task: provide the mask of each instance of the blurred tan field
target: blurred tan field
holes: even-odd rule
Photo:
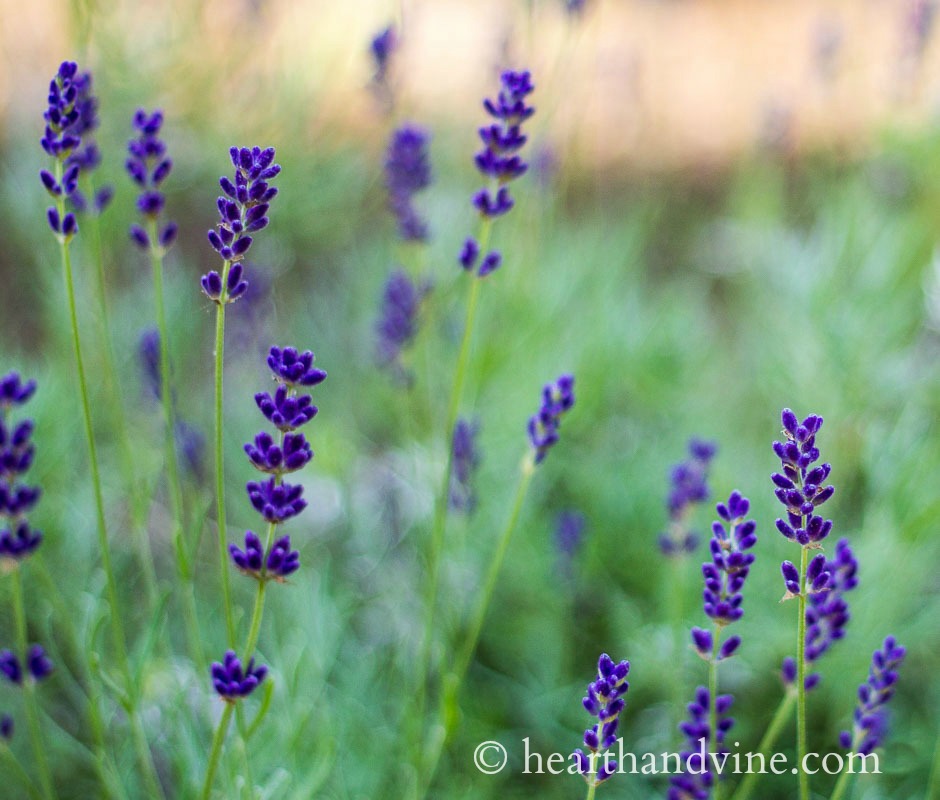
[[[139,2],[73,2],[0,0],[0,105],[5,126],[35,115],[35,88],[64,56],[78,58],[103,73],[98,79],[135,87],[143,77],[161,103],[193,121],[222,127],[247,114],[261,118],[279,109],[301,118],[313,130],[367,132],[376,119],[376,101],[365,89],[370,80],[369,39],[391,20],[402,30],[402,48],[393,77],[401,97],[399,114],[429,121],[476,119],[477,107],[466,98],[484,95],[493,67],[529,65],[537,78],[542,108],[552,114],[552,130],[583,159],[598,166],[613,164],[658,168],[720,163],[758,146],[800,150],[819,147],[863,148],[887,126],[925,126],[935,114],[940,92],[940,56],[931,39],[932,5],[926,0],[792,0],[783,4],[749,0],[597,0],[579,18],[566,16],[562,2],[419,0],[404,3],[255,0]]]
[[[940,55],[931,38],[932,6],[928,0],[791,0],[783,4],[749,0],[590,0],[582,17],[568,17],[561,1],[415,0],[401,4],[356,0],[339,4],[322,0],[243,0],[142,2],[37,0],[30,4],[0,0],[0,111],[4,127],[33,121],[37,86],[64,56],[120,71],[98,79],[129,88],[149,82],[154,94],[141,102],[158,102],[194,123],[225,128],[237,120],[263,126],[266,112],[286,111],[309,130],[314,142],[322,131],[362,136],[375,124],[377,100],[367,90],[371,67],[367,49],[372,35],[393,20],[402,32],[402,48],[393,77],[401,96],[399,114],[437,124],[447,120],[475,121],[478,107],[466,99],[483,96],[496,66],[530,66],[542,93],[541,108],[551,114],[551,132],[588,163],[658,169],[721,163],[760,146],[794,152],[821,147],[861,151],[887,127],[924,126],[934,117],[940,96]]]

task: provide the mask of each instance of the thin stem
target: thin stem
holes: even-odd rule
[[[125,405],[120,391],[121,385],[117,378],[106,287],[107,286],[99,219],[93,212],[88,218],[93,257],[96,268],[96,287],[102,339],[104,343],[104,363],[105,371],[104,382],[109,388],[113,401],[110,413],[115,423],[130,497],[130,517],[132,532],[138,552],[149,609],[153,609],[157,602],[158,593],[156,572],[144,517],[138,511],[142,501],[141,483],[136,473],[133,449],[126,417]],[[88,196],[93,198],[95,194],[94,184],[88,179]]]
[[[26,662],[28,645],[27,636],[27,626],[23,596],[21,563],[12,572],[14,617],[16,631],[17,647],[22,663],[22,685],[24,705],[33,753],[40,779],[43,796],[49,800],[55,796],[51,774],[42,740],[38,709],[34,692],[35,687],[32,679],[29,675]]]
[[[597,785],[593,777],[588,783],[588,788],[586,798],[586,800],[594,800]]]
[[[809,775],[803,768],[803,760],[807,750],[806,712],[805,669],[805,635],[806,577],[808,554],[808,548],[804,545],[801,550],[798,637],[797,672],[797,748],[800,795],[800,800],[810,800]]]
[[[438,716],[438,725],[441,730],[424,771],[424,787],[419,796],[424,797],[432,782],[443,747],[454,726],[457,704],[462,684],[477,646],[507,550],[518,521],[520,514],[535,467],[531,452],[526,455],[522,464],[521,475],[509,517],[490,562],[468,633],[456,657],[454,667],[447,679],[442,694]]]
[[[441,563],[453,466],[453,440],[469,359],[470,348],[479,300],[481,279],[471,274],[471,287],[468,299],[465,321],[448,408],[445,429],[447,456],[442,482],[436,497],[428,560],[428,581],[424,601],[425,613],[421,651],[419,655],[416,679],[417,698],[414,716],[418,732],[416,738],[416,765],[420,756],[421,734],[426,704],[427,679],[431,669],[433,634],[437,595],[439,588]],[[479,243],[480,252],[484,253],[488,245],[492,222],[486,217],[481,224]]]
[[[795,691],[787,691],[779,705],[757,748],[757,752],[767,754],[774,746],[788,720],[791,718],[796,697]],[[746,800],[750,797],[755,785],[762,773],[753,771],[747,773],[733,796],[731,800]]]
[[[925,800],[936,800],[940,795],[940,733],[938,733],[929,780],[927,786],[927,795]]]
[[[72,266],[69,246],[64,237],[60,236],[59,241],[69,312],[75,362],[78,381],[94,496],[97,524],[98,543],[106,579],[110,622],[119,667],[125,682],[125,690],[129,699],[128,716],[137,746],[141,768],[152,797],[164,797],[158,780],[149,747],[141,747],[141,730],[137,709],[137,688],[134,684],[129,662],[116,581],[111,559],[104,503],[85,372],[79,329]],[[57,203],[60,220],[65,218],[65,196],[58,196]],[[62,161],[56,160],[56,182],[61,183],[63,167]]]
[[[217,522],[221,575],[222,599],[226,624],[228,647],[235,648],[235,629],[232,605],[227,552],[227,541],[225,503],[223,434],[223,385],[225,306],[224,301],[217,304],[215,343],[215,447]],[[231,262],[225,261],[222,268],[221,279],[223,287],[226,285]]]
[[[710,697],[709,710],[709,729],[711,752],[718,753],[717,721],[718,661],[719,645],[723,626],[716,624],[713,639],[712,657],[709,663],[709,693]],[[720,800],[720,775],[715,775],[713,800]]]
[[[209,800],[221,753],[222,747],[232,714],[234,706],[233,702],[226,702],[223,712],[214,734],[203,788],[200,796],[202,800]]]
[[[160,385],[165,427],[164,441],[168,491],[173,519],[172,540],[179,572],[183,585],[183,614],[190,649],[201,672],[205,663],[196,607],[192,571],[184,538],[185,520],[175,436],[175,416],[171,391],[168,325],[166,319],[163,283],[163,250],[158,244],[158,233],[156,220],[151,218],[147,221],[150,245],[149,249],[154,281],[155,305],[159,335]]]

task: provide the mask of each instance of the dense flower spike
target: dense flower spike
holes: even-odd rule
[[[753,520],[744,520],[749,510],[749,500],[734,490],[726,503],[717,503],[716,510],[720,520],[713,523],[713,536],[709,543],[712,561],[702,564],[702,570],[705,581],[704,598],[704,611],[718,626],[725,626],[740,619],[743,615],[741,592],[755,555],[748,552],[757,542],[755,531],[756,525]]]
[[[558,441],[561,416],[573,406],[575,401],[573,389],[574,377],[569,374],[563,374],[552,384],[546,385],[543,389],[541,406],[538,412],[530,418],[527,429],[530,441],[535,451],[534,464],[542,463],[550,448]]]
[[[389,208],[396,218],[400,237],[406,241],[425,241],[428,235],[427,224],[418,214],[413,205],[414,195],[431,184],[431,173],[428,154],[429,134],[423,129],[407,123],[393,132],[386,155],[385,174]]]
[[[33,553],[42,542],[42,534],[30,526],[24,515],[31,511],[41,497],[41,489],[26,485],[21,481],[32,465],[35,451],[32,442],[34,423],[29,419],[14,423],[8,416],[10,411],[28,401],[35,391],[35,381],[23,382],[18,373],[12,372],[0,379],[0,561],[6,560],[19,561]]]
[[[718,450],[714,443],[692,438],[688,445],[689,459],[672,467],[670,473],[671,487],[666,503],[670,521],[668,531],[659,537],[659,546],[664,555],[680,555],[694,550],[698,542],[698,536],[688,528],[688,517],[695,506],[708,500],[710,491],[707,481],[709,464]]]
[[[166,155],[166,146],[160,135],[163,119],[162,111],[156,110],[149,114],[142,108],[135,112],[132,123],[138,135],[128,143],[129,157],[125,164],[126,171],[141,190],[137,203],[138,212],[146,219],[155,223],[164,208],[165,198],[159,188],[172,169],[172,162]],[[140,225],[132,225],[130,231],[131,238],[140,247],[146,249],[155,246],[167,249],[176,238],[178,228],[175,222],[168,222],[159,229],[157,242],[151,242],[148,232]]]
[[[720,755],[729,752],[724,743],[726,736],[734,724],[734,719],[727,716],[734,699],[729,695],[719,695],[716,699],[717,733],[713,738],[709,720],[711,697],[707,688],[701,686],[696,689],[694,699],[687,707],[689,717],[678,726],[685,739],[685,747],[680,753],[680,763],[687,769],[683,772],[670,777],[670,788],[667,795],[668,800],[708,800],[716,779],[709,753]],[[701,756],[703,748],[705,753],[704,763]]]
[[[44,115],[45,126],[41,144],[46,153],[61,164],[57,168],[60,178],[46,170],[40,171],[40,181],[53,198],[73,197],[77,190],[81,162],[69,160],[81,145],[81,134],[86,129],[80,104],[82,92],[86,84],[78,73],[77,63],[67,61],[62,63],[49,86],[48,105]],[[51,206],[47,211],[47,219],[52,231],[67,242],[79,231],[74,212],[67,212],[62,216],[57,208]]]
[[[481,173],[491,184],[480,189],[473,195],[472,203],[484,219],[492,219],[506,214],[515,205],[507,184],[524,174],[529,165],[518,155],[528,139],[521,130],[522,123],[534,114],[535,109],[527,104],[527,97],[534,89],[529,71],[504,71],[501,77],[501,87],[496,100],[484,99],[484,108],[494,121],[478,130],[483,147],[475,156],[475,164]],[[480,245],[474,238],[468,238],[464,243],[457,261],[465,271],[472,272],[480,258]],[[484,277],[498,269],[502,261],[502,255],[495,250],[484,255],[476,272],[478,277]]]
[[[893,636],[889,636],[884,641],[882,648],[874,652],[868,679],[858,689],[858,704],[854,713],[854,725],[852,731],[843,731],[840,735],[840,745],[862,754],[868,754],[880,746],[887,730],[887,705],[894,693],[894,688],[898,678],[898,670],[906,654],[906,649],[898,644]]]
[[[598,678],[589,684],[582,704],[587,712],[596,718],[597,722],[584,733],[583,741],[591,756],[579,748],[572,754],[577,763],[581,774],[589,785],[599,785],[616,772],[618,765],[616,761],[604,757],[604,752],[616,741],[620,715],[625,705],[624,696],[630,687],[626,679],[631,666],[627,660],[616,663],[605,653],[598,658]]]
[[[214,662],[211,666],[211,675],[216,692],[226,701],[233,702],[243,697],[250,695],[264,679],[267,673],[267,667],[263,665],[255,666],[254,659],[250,659],[244,669],[235,652],[229,649],[225,654],[222,662]]]
[[[77,90],[77,97],[75,105],[79,115],[74,128],[75,132],[81,139],[81,146],[72,152],[66,162],[67,166],[77,165],[81,174],[88,175],[100,165],[101,161],[100,151],[94,139],[94,132],[99,126],[97,97],[92,93],[93,78],[88,71],[73,79]],[[68,197],[75,210],[81,212],[89,211],[99,215],[107,206],[113,197],[113,187],[103,186],[95,192],[90,202],[78,188]]]
[[[403,350],[413,339],[417,331],[417,319],[422,301],[430,290],[430,284],[417,285],[403,269],[395,269],[388,278],[383,290],[381,314],[376,326],[376,359],[381,366],[396,365]]]
[[[832,469],[827,462],[813,468],[814,463],[819,460],[820,454],[815,442],[816,436],[823,423],[822,417],[815,415],[807,416],[801,423],[791,409],[783,409],[782,420],[786,441],[773,443],[774,452],[781,460],[782,472],[772,474],[776,497],[787,508],[787,520],[778,519],[776,523],[778,530],[787,538],[805,546],[821,542],[830,532],[832,523],[815,513],[816,509],[830,498],[834,492],[834,486],[823,486]]]
[[[269,183],[280,173],[280,165],[274,163],[275,148],[256,148],[230,148],[230,155],[235,171],[234,182],[225,176],[219,180],[224,194],[216,200],[220,218],[216,228],[208,232],[209,243],[225,262],[222,274],[212,270],[201,278],[203,292],[218,305],[233,302],[247,291],[247,282],[242,279],[243,270],[240,262],[246,255],[253,241],[252,235],[269,225],[268,210],[278,190]]]
[[[476,497],[472,484],[473,476],[481,460],[480,452],[476,444],[476,438],[479,432],[480,425],[478,420],[470,421],[463,419],[458,419],[454,429],[452,444],[452,468],[449,501],[451,508],[468,513],[472,512],[476,504]]]

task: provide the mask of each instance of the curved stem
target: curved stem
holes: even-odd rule
[[[27,634],[27,626],[23,596],[21,563],[12,572],[14,617],[16,631],[17,647],[22,662],[22,685],[24,706],[33,754],[39,774],[43,797],[49,800],[55,797],[51,773],[42,740],[38,709],[34,692],[35,686],[28,672],[26,661],[28,647]]]
[[[800,795],[800,800],[809,800],[810,796],[809,781],[809,775],[803,768],[803,760],[807,751],[806,712],[805,670],[805,638],[806,578],[808,550],[804,545],[801,549],[800,582],[798,632],[797,677],[797,748]]]
[[[206,667],[195,602],[192,571],[184,538],[185,520],[175,435],[175,414],[171,389],[168,327],[166,318],[163,283],[163,251],[158,245],[158,234],[156,220],[151,218],[147,223],[150,246],[149,250],[154,281],[155,305],[159,335],[160,385],[165,428],[164,442],[168,492],[170,499],[173,521],[172,540],[178,568],[183,585],[183,616],[191,653],[200,672]]]
[[[226,702],[222,715],[214,733],[204,784],[200,796],[201,800],[209,800],[215,775],[218,765],[224,740],[234,707],[234,703]]]
[[[780,735],[786,723],[791,717],[796,697],[795,691],[788,691],[780,703],[757,748],[757,752],[766,754],[772,749]],[[748,800],[761,773],[753,771],[747,774],[732,797],[732,800]]]
[[[228,647],[235,648],[235,629],[232,605],[227,552],[227,541],[225,503],[223,431],[223,385],[225,306],[223,301],[217,304],[215,342],[215,449],[217,523],[221,576],[222,599],[226,625]],[[226,285],[231,262],[225,260],[221,274],[222,286]]]
[[[128,716],[137,747],[141,770],[152,797],[163,797],[149,748],[142,739],[142,731],[137,710],[138,692],[133,680],[129,662],[115,575],[112,564],[98,460],[91,415],[79,329],[70,250],[66,238],[59,236],[59,243],[68,304],[74,354],[94,496],[97,525],[98,543],[106,579],[110,623],[119,667],[125,682],[125,690],[129,699]],[[60,220],[65,218],[65,198],[61,195],[57,200]],[[61,161],[56,161],[56,181],[61,183],[63,166]]]
[[[480,594],[480,599],[472,619],[468,633],[456,657],[453,669],[448,677],[443,690],[438,715],[438,725],[441,731],[435,742],[424,770],[424,787],[419,796],[424,797],[430,787],[444,746],[454,726],[460,689],[477,646],[507,550],[518,521],[535,466],[531,453],[527,453],[522,465],[521,476],[507,523],[501,534],[488,568]]]

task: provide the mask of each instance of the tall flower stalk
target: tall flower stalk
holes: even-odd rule
[[[783,599],[797,598],[798,602],[797,659],[797,753],[800,765],[807,751],[806,712],[806,613],[808,594],[828,588],[830,575],[826,569],[825,557],[819,554],[809,563],[809,550],[818,548],[831,531],[832,522],[816,514],[815,510],[832,496],[835,487],[823,485],[832,470],[829,464],[813,465],[821,456],[816,444],[816,435],[824,422],[821,416],[811,414],[801,422],[789,408],[783,410],[781,417],[785,442],[773,442],[773,450],[781,461],[782,471],[772,475],[776,497],[787,508],[787,519],[776,519],[776,526],[784,537],[800,545],[800,568],[785,560],[781,566],[787,591]],[[810,800],[809,773],[799,768],[799,800]]]
[[[498,269],[502,262],[500,251],[487,251],[494,219],[508,213],[514,205],[508,186],[510,182],[524,174],[529,167],[518,154],[528,139],[522,132],[522,124],[536,112],[526,99],[534,90],[529,71],[504,71],[501,77],[501,87],[496,100],[484,99],[484,107],[494,122],[478,129],[483,148],[475,157],[477,168],[489,183],[473,196],[472,202],[480,217],[478,236],[465,241],[457,261],[465,272],[472,275],[463,328],[445,421],[445,440],[448,444],[445,467],[436,497],[427,561],[428,576],[424,601],[425,612],[422,643],[417,672],[417,716],[420,722],[424,714],[427,680],[431,667],[435,612],[440,580],[441,562],[454,463],[453,443],[468,365],[470,349],[480,295],[481,279]]]
[[[270,204],[279,190],[268,183],[280,173],[280,166],[274,162],[275,149],[256,147],[250,148],[230,148],[230,157],[235,170],[234,181],[226,177],[219,179],[224,194],[216,199],[220,220],[215,228],[208,232],[209,243],[222,259],[221,271],[211,271],[202,276],[201,285],[206,296],[216,304],[214,371],[215,462],[217,529],[221,570],[222,598],[229,648],[235,647],[236,634],[231,599],[228,565],[225,501],[223,430],[223,382],[225,315],[226,306],[240,298],[249,286],[243,278],[242,262],[253,241],[253,234],[267,227]]]
[[[78,385],[94,498],[99,548],[106,580],[112,638],[124,684],[125,703],[143,779],[151,796],[162,797],[162,792],[139,715],[139,691],[131,671],[115,575],[112,563],[97,451],[91,416],[89,395],[79,328],[70,247],[71,241],[79,230],[74,212],[66,211],[66,200],[76,192],[80,171],[79,164],[69,162],[69,157],[81,144],[80,135],[79,87],[74,84],[79,69],[74,62],[63,62],[49,85],[48,106],[44,114],[45,128],[41,143],[46,153],[54,159],[54,171],[40,171],[40,180],[56,203],[47,210],[47,220],[59,244],[69,315]]]

